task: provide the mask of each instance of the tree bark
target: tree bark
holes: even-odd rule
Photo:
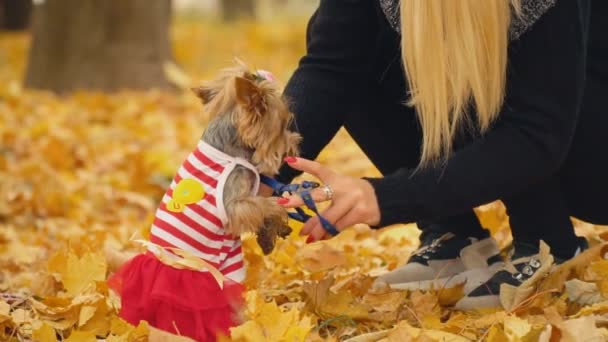
[[[47,0],[42,4],[35,7],[33,18],[33,39],[29,57],[25,83],[26,87],[49,90],[61,93],[82,89],[113,91],[125,88],[141,89],[170,87],[163,70],[163,64],[171,58],[169,38],[169,27],[171,11],[171,0]]]
[[[232,21],[241,18],[253,18],[255,15],[255,4],[254,0],[221,0],[223,17],[225,21]]]
[[[0,29],[11,30],[24,30],[28,28],[32,9],[32,0],[0,0]]]

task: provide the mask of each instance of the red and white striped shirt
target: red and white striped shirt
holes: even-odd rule
[[[196,149],[190,153],[176,174],[158,209],[152,226],[150,240],[154,244],[164,247],[183,249],[206,261],[218,269],[226,277],[237,282],[242,282],[245,277],[245,272],[240,237],[234,237],[226,233],[224,226],[228,223],[223,201],[223,193],[226,180],[231,171],[238,165],[251,169],[258,178],[251,194],[257,194],[259,183],[259,175],[256,168],[245,159],[232,157],[200,140]],[[172,199],[173,192],[177,185],[184,179],[190,179],[201,183],[205,191],[204,196],[195,203],[184,205],[183,211],[178,212],[167,209],[167,205]]]

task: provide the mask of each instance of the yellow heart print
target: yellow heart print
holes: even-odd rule
[[[168,211],[175,212],[183,212],[186,205],[197,203],[199,201],[204,198],[205,194],[205,190],[202,184],[196,180],[190,179],[182,179],[176,186],[174,189],[172,199],[168,202],[166,206]]]

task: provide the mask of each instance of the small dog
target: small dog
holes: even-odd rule
[[[293,119],[293,114],[289,111],[286,101],[281,97],[273,77],[266,71],[250,72],[243,65],[235,68],[225,70],[220,78],[193,90],[207,107],[207,111],[214,117],[202,137],[203,141],[231,156],[245,159],[254,164],[259,173],[272,176],[277,174],[285,156],[294,156],[298,154],[299,134],[289,131],[289,125]],[[269,198],[251,195],[250,189],[257,187],[258,178],[250,168],[239,165],[229,174],[224,191],[224,202],[228,219],[227,231],[235,235],[239,235],[244,232],[256,232],[258,242],[264,253],[268,254],[272,251],[277,236],[285,237],[292,231],[286,224],[287,218],[285,209]]]
[[[228,334],[228,329],[236,323],[234,313],[235,302],[242,303],[243,281],[245,277],[240,235],[245,232],[255,233],[259,244],[265,254],[271,253],[277,237],[284,237],[292,231],[287,224],[287,211],[270,198],[258,196],[260,174],[271,176],[276,175],[285,155],[296,155],[300,136],[288,129],[293,116],[271,75],[265,71],[250,72],[242,65],[223,71],[219,78],[193,90],[202,101],[205,109],[212,119],[195,149],[182,164],[157,211],[151,230],[147,253],[137,255],[123,266],[108,282],[122,297],[121,317],[134,325],[143,319],[156,328],[190,337],[200,341],[214,340],[218,334]]]

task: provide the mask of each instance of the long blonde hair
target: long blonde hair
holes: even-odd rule
[[[521,0],[401,0],[402,56],[411,94],[409,105],[415,106],[423,132],[421,167],[446,160],[452,150],[453,139],[461,127],[475,127],[483,134],[496,118],[502,106],[505,93],[507,54],[512,6],[518,14]],[[473,123],[466,111],[473,104],[478,117]]]

